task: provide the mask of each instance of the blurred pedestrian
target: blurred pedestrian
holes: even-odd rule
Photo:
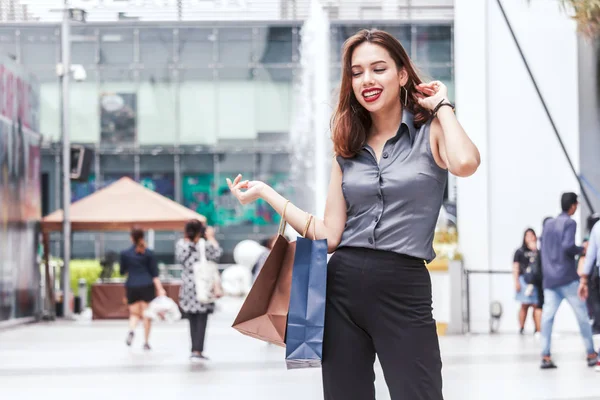
[[[215,303],[206,304],[199,301],[197,290],[205,290],[197,287],[194,272],[194,265],[202,261],[201,255],[203,251],[208,262],[217,262],[222,254],[222,249],[217,241],[212,227],[206,227],[200,220],[191,220],[186,223],[184,230],[184,237],[176,243],[176,261],[182,265],[182,284],[179,298],[180,306],[189,321],[191,341],[191,351],[190,360],[194,362],[208,360],[204,353],[205,336],[208,322],[208,315],[214,312]],[[222,291],[220,280],[216,279],[213,289],[215,298],[222,296]],[[209,297],[208,293],[201,293],[202,297]]]
[[[552,369],[557,367],[551,356],[551,341],[554,319],[562,301],[566,300],[574,312],[579,326],[580,332],[585,344],[587,365],[591,367],[596,365],[598,356],[594,349],[592,330],[590,325],[586,303],[588,292],[588,285],[587,276],[579,276],[577,270],[576,257],[584,253],[584,248],[576,245],[575,240],[577,225],[576,221],[572,218],[578,207],[578,195],[572,192],[562,193],[561,200],[562,212],[557,217],[549,219],[544,223],[542,236],[543,238],[541,251],[542,259],[544,295],[544,306],[542,316],[542,344],[543,342],[541,369]]]
[[[541,318],[542,309],[536,307],[539,301],[539,294],[537,286],[536,288],[538,261],[539,255],[536,232],[532,228],[528,228],[524,233],[522,245],[515,252],[513,262],[513,275],[515,280],[516,300],[521,303],[518,318],[520,330],[520,334],[524,334],[524,328],[528,312],[530,308],[533,310],[532,315],[535,327],[534,333],[540,332]]]
[[[126,339],[126,345],[131,346],[135,333],[135,329],[140,320],[143,320],[144,330],[144,350],[150,350],[149,339],[151,327],[151,319],[144,317],[144,312],[150,302],[157,296],[164,296],[166,293],[158,277],[159,273],[156,258],[153,252],[147,248],[144,238],[144,230],[133,228],[130,235],[133,245],[120,253],[120,271],[121,275],[128,275],[125,284],[127,301],[129,310],[129,332]]]

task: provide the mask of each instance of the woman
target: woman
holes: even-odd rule
[[[524,233],[522,246],[515,251],[513,262],[513,276],[515,281],[516,299],[521,305],[518,317],[520,329],[520,334],[524,334],[524,327],[529,309],[533,308],[533,318],[535,326],[535,334],[539,334],[541,327],[541,320],[542,308],[538,306],[540,304],[539,297],[539,277],[538,275],[540,267],[539,261],[538,240],[535,231],[529,227]]]
[[[158,269],[156,259],[154,253],[150,250],[146,248],[146,244],[144,238],[144,232],[140,229],[132,229],[130,236],[133,244],[130,248],[121,252],[120,257],[120,271],[121,275],[128,275],[125,283],[127,300],[129,308],[129,332],[126,339],[126,345],[131,346],[134,336],[134,331],[140,319],[143,319],[144,331],[144,349],[150,351],[149,338],[152,321],[143,315],[148,305],[155,297],[156,292],[160,296],[165,296],[166,293],[158,277]]]
[[[332,120],[332,135],[335,154],[323,220],[316,220],[316,239],[327,239],[329,251],[335,253],[329,260],[322,372],[325,400],[375,400],[373,363],[377,354],[381,363],[392,400],[442,400],[441,361],[435,322],[432,316],[431,282],[425,263],[436,257],[432,245],[436,222],[441,208],[448,172],[463,177],[473,174],[480,164],[478,151],[457,120],[447,96],[447,87],[441,82],[422,83],[403,46],[388,33],[375,30],[361,30],[344,43],[342,78],[338,105]],[[243,205],[262,198],[281,214],[286,205],[286,220],[297,232],[302,232],[308,216],[263,182],[243,181],[239,174],[233,181],[227,179],[230,189]]]
[[[221,257],[222,250],[215,238],[213,227],[206,227],[200,220],[191,220],[186,223],[184,230],[184,237],[176,243],[176,259],[182,266],[182,284],[179,298],[180,306],[186,315],[190,323],[191,347],[190,361],[201,361],[209,359],[203,353],[208,314],[214,312],[214,303],[204,304],[197,299],[193,265],[201,260],[199,245],[205,244],[206,260],[216,262]],[[219,297],[223,294],[218,280],[215,289],[215,295]]]

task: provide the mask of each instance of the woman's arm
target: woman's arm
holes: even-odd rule
[[[216,239],[215,235],[214,228],[209,225],[206,229],[205,238],[206,236],[206,257],[208,261],[218,262],[218,261],[222,255],[223,251],[221,247]]]
[[[446,85],[439,81],[428,82],[417,85],[417,99],[420,105],[436,114],[431,126],[430,135],[432,144],[431,149],[436,162],[441,168],[448,169],[454,176],[465,177],[472,175],[477,169],[480,164],[480,156],[479,152],[462,127],[450,106],[438,106],[442,103],[449,104]]]
[[[516,290],[517,292],[520,291],[520,283],[519,279],[520,273],[520,267],[519,263],[515,261],[514,263],[513,261],[513,277],[515,285]]]
[[[470,139],[458,121],[454,113],[450,107],[444,106],[439,109],[431,127],[434,141],[437,144],[437,151],[443,164],[439,166],[445,166],[453,175],[461,177],[467,177],[475,173],[480,164],[480,155],[477,148]],[[433,145],[432,150],[436,147]]]
[[[223,251],[220,245],[215,241],[208,241],[207,239],[206,246],[206,259],[209,261],[218,262],[220,258],[222,255]]]
[[[316,239],[327,239],[329,252],[334,252],[340,242],[346,221],[346,205],[342,190],[342,170],[335,159],[332,163],[331,175],[326,202],[325,212],[323,219],[314,218],[306,236],[314,239],[313,230],[316,234]],[[241,174],[233,182],[227,179],[232,192],[242,204],[247,204],[260,198],[266,201],[281,215],[287,200],[272,188],[261,182],[255,182],[241,181]],[[285,219],[288,224],[298,232],[303,232],[307,221],[308,214],[289,202],[286,209]]]
[[[121,276],[125,276],[128,272],[126,262],[126,258],[123,252],[120,253],[119,267],[119,271]]]
[[[165,291],[159,278],[159,272],[156,258],[153,252],[147,249],[148,255],[148,269],[153,279],[152,280],[155,287],[156,292],[158,296],[166,296],[166,291]]]

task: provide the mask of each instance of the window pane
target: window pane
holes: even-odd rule
[[[135,145],[137,139],[138,119],[138,97],[136,79],[128,68],[120,69],[105,69],[100,72],[100,92],[97,94],[99,103],[100,113],[100,139],[101,145],[110,148],[127,147],[131,147]]]
[[[100,28],[100,65],[128,65],[134,62],[134,42],[133,29],[121,29],[112,27]]]
[[[256,167],[256,179],[263,181],[273,188],[280,194],[286,198],[293,199],[294,197],[290,173],[290,168],[291,160],[289,154],[285,153],[277,154],[257,154]],[[262,200],[258,200],[256,204],[256,213],[254,223],[260,226],[278,225],[280,221],[279,214],[266,202]]]
[[[213,78],[213,69],[188,69],[180,71],[179,102],[180,144],[215,144],[217,139],[217,105],[218,101],[217,92],[217,85]]]
[[[134,179],[134,171],[135,169],[134,156],[125,152],[121,154],[102,154],[100,157],[100,173],[103,179],[99,180],[99,187],[115,182],[124,176]]]
[[[48,81],[40,82],[40,131],[43,135],[45,141],[50,142],[60,140],[61,133],[60,130],[60,89],[58,80]]]
[[[331,59],[329,59],[333,62],[339,62],[341,59],[342,48],[345,41],[350,37],[362,29],[370,29],[375,27],[374,25],[367,22],[365,24],[359,25],[332,25],[331,30],[331,44],[330,42]]]
[[[216,36],[213,29],[195,28],[187,28],[183,29],[179,29],[179,39],[178,43],[179,63],[186,68],[205,68],[216,62],[216,57],[213,56],[215,49]]]
[[[82,64],[84,67],[89,68],[93,67],[97,62],[98,41],[97,28],[93,28],[84,26],[72,26],[71,30],[71,60],[72,64]]]
[[[29,27],[25,28],[19,28],[20,34],[21,62],[26,65],[48,65],[54,68],[60,57],[60,39],[58,27],[45,27],[41,28],[35,27]]]
[[[217,136],[219,141],[226,140],[235,140],[238,145],[242,146],[246,143],[253,143],[257,136],[257,129],[256,118],[252,102],[256,99],[255,84],[252,70],[245,68],[227,68],[218,70],[218,79],[216,83],[216,97],[215,95],[217,110]],[[215,100],[207,100],[210,102]]]
[[[243,179],[252,179],[255,175],[255,169],[256,159],[254,154],[242,153],[235,153],[234,152],[219,155],[217,170],[215,177],[215,189],[216,193],[215,202],[215,224],[221,226],[237,226],[246,227],[245,232],[252,231],[252,227],[256,212],[256,203],[242,206],[230,192],[230,191],[224,178],[234,178],[238,173],[242,173]]]
[[[173,200],[175,199],[174,163],[174,156],[171,154],[161,154],[156,152],[161,151],[161,147],[155,147],[151,148],[144,148],[143,150],[146,154],[140,155],[140,183],[145,187]]]
[[[258,62],[264,64],[284,64],[291,63],[293,54],[292,45],[292,27],[279,26],[264,28],[254,28],[254,53],[255,57],[254,62]]]
[[[444,67],[434,66],[432,67],[427,67],[422,69],[423,77],[429,80],[440,80],[447,86],[448,90],[448,94],[449,100],[453,102],[455,94],[454,89],[454,81],[453,76],[452,67]]]
[[[138,108],[137,115],[137,122],[138,142],[140,145],[145,144],[174,144],[176,139],[176,92],[175,83],[171,71],[167,69],[143,69],[140,74],[140,80],[137,103]]]
[[[204,174],[204,173],[213,174],[214,172],[214,158],[213,154],[209,154],[202,152],[194,152],[195,148],[192,146],[182,146],[182,150],[186,151],[180,158],[180,167],[182,174],[191,174],[191,175],[199,173]]]
[[[399,40],[402,45],[409,56],[411,55],[411,25],[379,25],[378,29],[385,31],[392,35],[398,40]]]
[[[43,135],[43,139],[47,142],[56,141],[60,139],[60,90],[59,81],[55,73],[55,69],[50,66],[35,66],[32,68],[26,67],[29,72],[37,78],[40,88],[40,103],[39,107],[40,113],[40,123],[39,130]]]
[[[262,146],[266,142],[287,143],[289,139],[289,131],[292,115],[293,94],[292,69],[286,68],[259,68],[254,71],[253,94],[252,101],[248,104],[249,108],[254,108],[256,135],[257,139]]]
[[[253,52],[253,33],[252,28],[218,28],[218,62],[225,66],[248,66],[252,63],[257,61],[258,57]]]
[[[433,63],[450,63],[452,59],[451,51],[452,45],[451,26],[417,26],[416,32],[417,62],[422,65]]]
[[[16,34],[18,29],[12,28],[6,28],[2,27],[0,30],[0,52],[8,55],[12,57],[17,57],[17,38]]]
[[[97,71],[88,71],[86,80],[82,82],[70,81],[70,128],[71,137],[74,142],[87,143],[97,143],[99,139],[100,126],[99,107],[97,76]]]
[[[183,175],[182,189],[183,195],[183,202],[185,206],[193,210],[206,217],[208,225],[216,225],[216,212],[215,201],[217,194],[215,184],[215,177],[213,173],[201,173],[187,174]]]
[[[144,66],[146,68],[151,68],[164,67],[173,62],[174,46],[174,41],[173,29],[169,28],[149,28],[145,29],[140,29],[139,33],[140,53],[140,61]]]
[[[292,61],[296,63],[300,60],[300,27],[296,26],[295,25],[292,29]]]
[[[215,206],[215,201],[217,194],[215,187],[215,175],[214,177],[215,158],[214,154],[200,153],[193,154],[195,149],[191,147],[181,147],[187,153],[180,156],[180,167],[182,175],[182,180],[181,184],[183,205],[205,216],[209,225],[213,225],[216,223]]]

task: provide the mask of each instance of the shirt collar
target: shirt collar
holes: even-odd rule
[[[401,123],[395,136],[391,139],[394,143],[399,139],[403,131],[403,126],[406,126],[408,130],[410,139],[411,140],[411,144],[414,143],[415,138],[417,131],[416,127],[414,125],[414,114],[406,108],[402,112],[402,118]],[[367,147],[366,141],[363,146],[363,149]]]
[[[408,127],[409,133],[411,139],[411,143],[414,142],[415,137],[417,132],[415,127],[414,124],[414,116],[412,112],[407,109],[404,109],[403,111],[401,127],[403,124]]]

